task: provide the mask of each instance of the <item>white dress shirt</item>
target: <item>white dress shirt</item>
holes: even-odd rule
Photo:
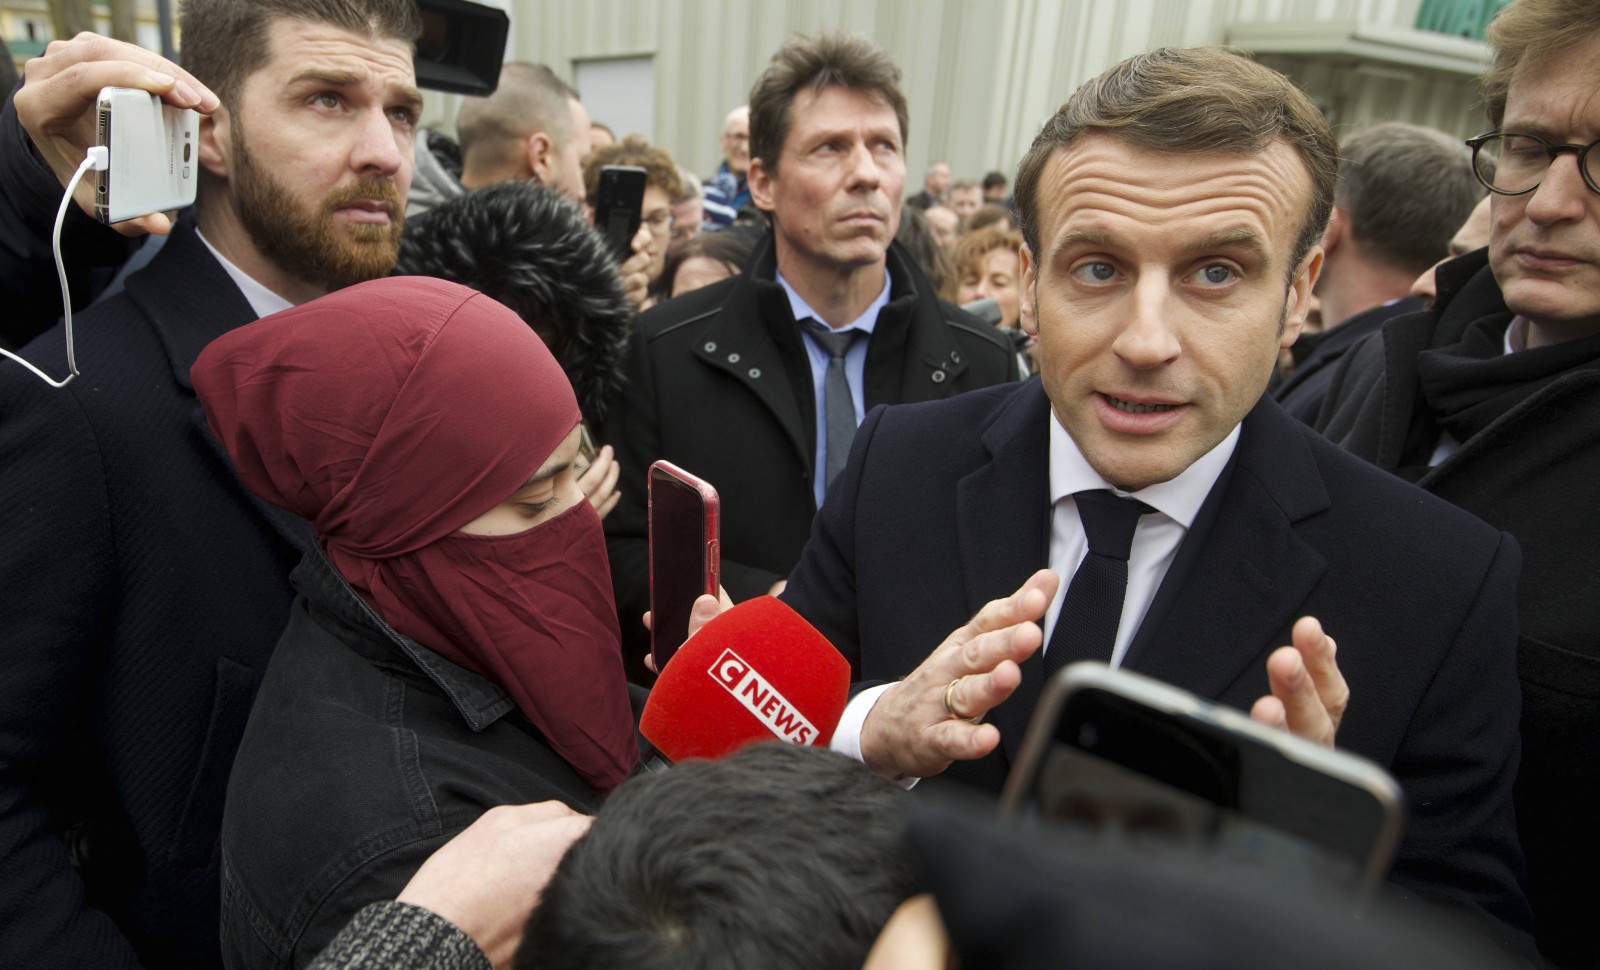
[[[225,257],[199,232],[197,227],[196,234],[234,282],[259,318],[290,308],[294,305],[255,280]]]
[[[1050,421],[1050,492],[1054,508],[1048,549],[1049,566],[1062,579],[1043,623],[1045,652],[1074,574],[1087,554],[1087,540],[1073,496],[1076,492],[1101,489],[1142,501],[1157,511],[1140,517],[1131,545],[1127,585],[1122,614],[1109,664],[1119,666],[1183,539],[1235,449],[1240,432],[1237,426],[1218,444],[1173,479],[1131,493],[1113,487],[1094,471],[1052,411]]]
[[[1072,495],[1082,490],[1103,489],[1144,502],[1157,511],[1141,517],[1131,542],[1128,585],[1110,664],[1118,667],[1175,557],[1177,549],[1236,448],[1240,432],[1238,425],[1218,444],[1173,479],[1130,493],[1113,487],[1094,471],[1052,410],[1050,417],[1049,470],[1053,512],[1048,549],[1048,565],[1062,580],[1044,619],[1042,655],[1046,650],[1072,578],[1087,553],[1087,539]],[[848,704],[830,743],[830,749],[861,761],[860,736],[866,717],[882,693],[894,685],[888,684],[860,691]]]

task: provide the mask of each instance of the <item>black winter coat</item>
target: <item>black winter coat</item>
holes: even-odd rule
[[[1466,442],[1455,455],[1427,472],[1417,484],[1518,538],[1525,558],[1518,600],[1520,635],[1518,663],[1523,695],[1523,759],[1516,789],[1516,809],[1528,870],[1526,891],[1533,908],[1541,952],[1564,967],[1600,966],[1600,938],[1592,930],[1593,913],[1600,911],[1600,831],[1591,818],[1600,802],[1600,516],[1595,500],[1600,481],[1600,358],[1575,367]],[[1416,425],[1434,420],[1420,394],[1416,364],[1418,351],[1455,344],[1471,324],[1486,317],[1512,318],[1487,263],[1486,250],[1453,260],[1438,270],[1439,296],[1433,310],[1397,318],[1349,353],[1334,382],[1317,425],[1335,442],[1393,472]]]

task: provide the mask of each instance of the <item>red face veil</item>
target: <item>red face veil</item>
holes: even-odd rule
[[[227,449],[241,478],[259,497],[307,518],[334,566],[393,629],[502,686],[561,756],[596,788],[611,789],[637,760],[604,543],[598,517],[587,502],[519,534],[493,537],[465,535],[459,529],[512,495],[541,467],[581,418],[569,381],[537,335],[513,311],[466,287],[434,279],[398,277],[358,284],[230,332],[208,346],[190,372],[209,424]]]

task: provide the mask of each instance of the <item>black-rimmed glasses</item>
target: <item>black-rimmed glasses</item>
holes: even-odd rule
[[[1595,151],[1600,139],[1586,145],[1552,144],[1540,136],[1509,132],[1490,132],[1465,141],[1473,152],[1473,167],[1478,179],[1491,191],[1506,195],[1520,195],[1531,192],[1539,186],[1549,168],[1562,153],[1573,152],[1585,182],[1591,191],[1600,193],[1600,154]]]

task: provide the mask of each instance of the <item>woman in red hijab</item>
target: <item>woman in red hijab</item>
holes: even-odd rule
[[[394,896],[429,853],[492,805],[559,799],[583,811],[628,774],[637,753],[600,522],[575,481],[580,413],[571,386],[538,336],[515,313],[476,291],[440,280],[399,277],[359,284],[228,333],[205,349],[190,372],[209,424],[251,492],[310,521],[317,543],[291,576],[299,594],[261,686],[229,783],[223,826],[223,936],[229,967],[299,965],[310,960],[363,904]]]

